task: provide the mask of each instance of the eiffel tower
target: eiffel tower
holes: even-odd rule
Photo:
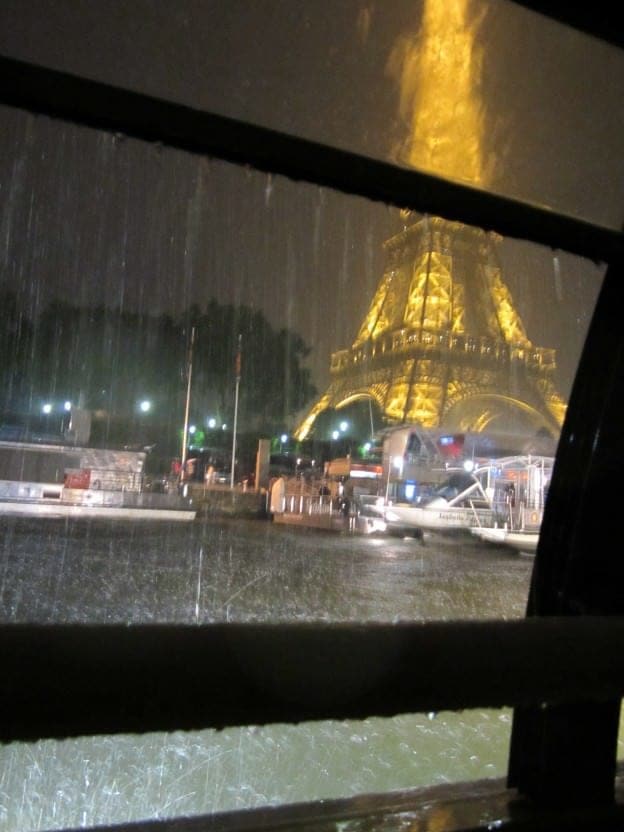
[[[385,243],[387,267],[352,347],[332,354],[330,370],[331,383],[297,428],[295,438],[306,439],[319,413],[331,408],[338,409],[361,399],[372,399],[379,407],[385,424],[417,423],[425,427],[461,431],[491,430],[532,434],[542,431],[557,437],[567,407],[554,386],[555,350],[534,346],[528,337],[503,278],[498,253],[501,238],[495,234],[434,217],[416,221]]]
[[[360,399],[375,400],[386,424],[418,423],[424,427],[463,431],[497,431],[532,435],[542,430],[554,437],[560,432],[566,406],[554,387],[555,351],[534,346],[528,338],[503,278],[498,253],[500,236],[439,218],[427,218],[412,222],[386,242],[386,267],[373,301],[351,348],[332,354],[329,387],[312,408],[294,433],[300,440],[309,435],[319,413],[331,408],[338,409]],[[486,133],[483,103],[480,99],[482,63],[478,35],[479,17],[469,0],[458,0],[451,4],[425,0],[417,33],[402,33],[391,54],[387,69],[400,85],[399,113],[407,132],[394,151],[399,163],[484,188],[487,183],[489,164],[484,164],[483,149]]]

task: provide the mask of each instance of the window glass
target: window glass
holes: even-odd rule
[[[396,0],[389,4],[362,0],[346,0],[330,10],[299,0],[170,3],[162,0],[115,4],[115,10],[96,2],[7,0],[0,11],[0,52],[6,54],[255,123],[407,166],[412,166],[620,229],[624,174],[619,141],[623,128],[624,58],[618,48],[556,22],[512,2]]]
[[[318,412],[305,443],[295,434],[337,377],[329,371],[347,355],[346,376],[356,378],[365,349],[377,375],[412,348],[400,333],[415,333],[428,351],[428,335],[452,337],[450,356],[477,362],[494,346],[481,308],[496,301],[507,332],[527,352],[543,349],[552,390],[566,401],[603,271],[577,258],[446,223],[209,160],[5,109],[3,235],[3,450],[33,442],[56,447],[41,465],[22,459],[21,478],[59,483],[73,495],[108,493],[107,482],[80,484],[85,465],[70,418],[88,412],[89,445],[146,453],[143,484],[157,495],[173,484],[171,462],[180,457],[187,402],[189,407],[187,461],[196,460],[186,482],[203,508],[191,523],[103,518],[64,520],[3,516],[2,622],[85,623],[434,620],[523,617],[533,559],[462,537],[367,534],[328,534],[271,521],[261,510],[268,500],[252,483],[259,437],[270,441],[271,476],[285,475],[288,500],[326,501],[343,523],[338,503],[343,476],[321,478],[325,462],[350,455],[364,466],[376,462],[362,448],[385,424],[383,408],[356,401]],[[458,714],[407,715],[388,720],[232,729],[224,732],[90,738],[3,746],[3,828],[33,830],[232,809],[504,775],[511,713],[478,711]],[[234,491],[246,506],[235,518],[220,512],[219,497],[231,498],[232,424],[237,386],[239,401]],[[375,321],[381,333],[366,328],[392,270],[407,274]],[[424,239],[430,259],[427,322],[417,292]],[[384,495],[390,479],[351,480],[352,494]],[[469,277],[466,265],[476,255],[468,243],[496,251]],[[455,318],[443,309],[455,284]],[[196,328],[189,388],[189,332]],[[60,462],[56,442],[69,441],[67,457]],[[384,344],[385,358],[376,364],[371,350]],[[402,495],[392,476],[396,497],[415,498],[404,483]],[[464,297],[469,279],[477,302]],[[329,497],[319,494],[320,482],[332,489]]]
[[[476,439],[513,434],[539,458],[554,447],[605,268],[571,255],[188,154],[3,108],[0,160],[2,451],[4,497],[15,504],[29,495],[10,491],[16,481],[30,483],[32,500],[52,504],[62,496],[104,509],[97,519],[2,515],[0,623],[173,623],[510,619],[524,616],[533,560],[530,553],[491,545],[468,533],[448,535],[387,523],[386,509],[459,484],[407,476],[406,464],[434,467],[487,455]],[[429,18],[414,4],[397,4],[392,15],[374,3],[340,4],[333,27],[307,3],[118,4],[114,14],[95,3],[36,5],[6,2],[1,50],[395,161],[414,165],[410,113],[421,92],[401,85]],[[511,719],[510,711],[466,711],[347,722],[18,743],[0,747],[0,830],[44,830],[212,812],[505,775]],[[566,68],[552,82],[564,83],[580,35],[567,33],[556,51],[526,11],[502,4],[482,13],[473,7],[455,47],[468,48],[479,79],[465,115],[478,142],[460,148],[474,175],[447,166],[439,172],[613,223],[619,215],[617,156],[607,177],[608,152],[596,152],[619,127],[617,109],[603,107],[587,92],[588,108],[544,88],[539,116],[518,82],[525,59],[543,75],[553,61]],[[191,522],[109,515],[121,493],[132,511],[146,494],[158,510],[172,497],[192,498],[199,514]],[[558,150],[573,150],[549,121],[557,103],[585,136],[568,167]],[[397,449],[380,430],[402,421],[422,423],[435,426]],[[279,522],[305,504],[333,522],[332,532]],[[531,508],[517,478],[513,490],[496,490],[499,512]],[[615,102],[619,55],[593,41]],[[78,450],[84,447],[126,455],[112,462]],[[43,457],[33,456],[32,444],[53,449]],[[115,53],[113,66],[92,57]],[[495,57],[485,53],[485,43],[498,43]],[[500,77],[485,69],[500,60]],[[44,26],[60,36],[42,39]],[[284,493],[270,488],[282,476]]]

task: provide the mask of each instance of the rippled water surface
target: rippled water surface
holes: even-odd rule
[[[524,614],[532,560],[497,548],[487,548],[468,537],[428,537],[423,541],[323,532],[273,524],[262,520],[209,521],[192,523],[126,523],[4,520],[0,568],[2,621],[73,622],[169,622],[330,620],[335,621],[380,621],[499,617],[520,617]]]

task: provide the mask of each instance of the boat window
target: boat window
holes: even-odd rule
[[[407,451],[413,454],[417,454],[421,451],[422,444],[420,439],[416,433],[412,433],[409,438],[407,446]]]
[[[428,529],[395,512],[439,487],[457,466],[481,467],[497,525],[538,529],[563,418],[606,267],[603,261],[464,222],[303,181],[76,119],[6,102],[1,108],[0,486],[2,545],[0,624],[104,626],[439,622],[521,619],[527,610],[533,553],[481,540],[466,527]],[[266,127],[557,210],[618,229],[624,202],[621,142],[624,59],[615,47],[545,19],[513,3],[459,4],[398,2],[393,10],[364,0],[338,4],[328,28],[326,10],[301,2],[119,3],[114,14],[102,4],[6,2],[0,10],[0,54]],[[0,745],[0,830],[10,832],[87,827],[338,798],[506,776],[512,711],[467,709],[364,719],[133,734],[106,733]],[[440,435],[463,438],[452,459],[435,455]],[[426,430],[399,441],[393,429],[412,421]],[[487,521],[470,505],[461,507],[471,526]],[[503,456],[519,464],[494,472],[489,462]],[[456,471],[453,496],[474,479]]]

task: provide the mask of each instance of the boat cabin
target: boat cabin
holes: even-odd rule
[[[90,489],[108,491],[140,492],[143,486],[146,452],[89,448],[83,448],[72,445],[57,445],[22,442],[0,442],[0,492],[6,495],[23,493],[30,488],[29,494],[41,489],[41,494],[61,496],[62,488],[82,490]]]

